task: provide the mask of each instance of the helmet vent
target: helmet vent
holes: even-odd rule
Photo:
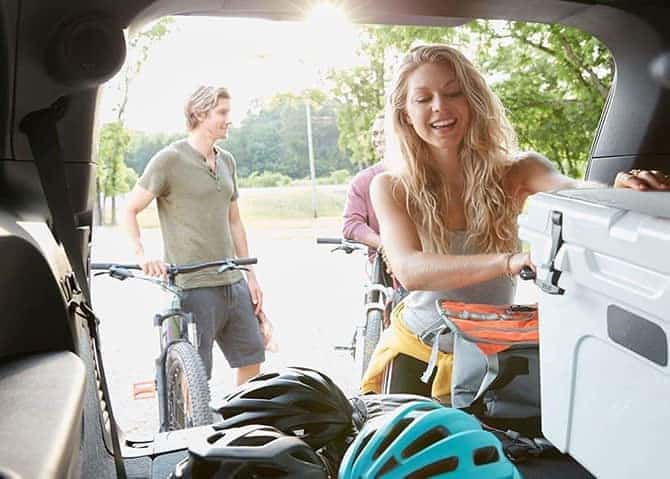
[[[473,460],[474,464],[478,466],[497,462],[500,458],[497,448],[493,446],[488,446],[476,449],[473,454]]]
[[[404,418],[397,423],[393,427],[389,433],[384,439],[373,455],[373,459],[377,459],[382,452],[386,450],[391,443],[406,429],[409,424],[413,422],[413,418]]]
[[[378,472],[376,477],[378,477],[382,476],[393,469],[399,464],[397,462],[393,457],[388,460]]]
[[[226,434],[222,432],[217,432],[207,437],[207,442],[210,444],[212,444],[216,442]]]
[[[443,474],[455,471],[458,467],[458,457],[450,457],[426,466],[406,476],[406,479],[428,479]]]
[[[353,456],[354,459],[357,459],[372,437],[374,432],[372,430],[368,432],[368,433],[363,439],[360,444],[358,448],[355,452]]]
[[[264,387],[260,387],[256,389],[252,389],[243,393],[242,398],[245,399],[273,399],[278,397],[287,393],[287,388],[283,386],[268,386]]]
[[[424,433],[403,450],[402,454],[403,458],[407,458],[423,450],[433,444],[448,437],[449,435],[448,431],[444,428],[438,426]]]
[[[275,437],[270,436],[266,435],[257,434],[255,435],[248,435],[237,438],[230,443],[231,446],[246,447],[251,447],[262,446],[272,441]]]
[[[231,407],[227,405],[223,405],[223,406],[219,408],[219,413],[222,417],[223,421],[237,416],[246,412],[244,409],[236,407]]]

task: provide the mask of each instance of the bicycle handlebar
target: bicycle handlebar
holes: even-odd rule
[[[360,242],[355,240],[351,240],[344,238],[325,238],[317,237],[316,240],[317,244],[326,244],[337,245],[332,251],[341,250],[348,254],[350,254],[355,251],[366,250],[369,248],[366,245]]]
[[[230,258],[208,262],[188,264],[179,265],[175,264],[167,264],[167,271],[168,275],[177,275],[183,273],[193,272],[212,267],[221,266],[221,270],[240,269],[240,267],[259,263],[257,258],[250,257],[248,258]],[[98,263],[97,262],[90,265],[91,270],[108,270],[113,269],[138,270],[142,270],[141,266],[137,264]]]
[[[317,237],[316,241],[318,245],[319,244],[330,244],[341,245],[344,239],[340,238],[323,238]]]
[[[90,270],[108,270],[112,268],[120,268],[132,270],[141,270],[142,268],[137,264],[129,264],[107,263],[90,263]]]

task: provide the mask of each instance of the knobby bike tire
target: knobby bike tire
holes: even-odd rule
[[[364,374],[369,364],[372,354],[378,343],[381,335],[383,324],[383,312],[375,309],[368,311],[366,318],[365,336],[363,344],[363,352],[362,369],[361,373]]]
[[[165,368],[166,374],[168,430],[174,430],[205,425],[212,423],[212,414],[210,410],[210,392],[205,368],[198,353],[190,343],[184,342],[178,342],[169,346],[167,351]]]
[[[366,314],[365,331],[365,335],[363,343],[363,351],[357,351],[356,354],[362,354],[362,358],[361,365],[362,365],[361,376],[365,373],[369,364],[372,354],[379,341],[383,327],[383,311],[375,309],[369,309]],[[376,257],[372,264],[372,269],[370,275],[370,280],[371,284],[385,284],[384,279],[384,264],[380,257]],[[380,293],[377,291],[369,291],[365,298],[366,304],[378,303]]]

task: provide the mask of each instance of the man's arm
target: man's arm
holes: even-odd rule
[[[232,201],[229,210],[229,219],[233,243],[237,257],[247,257],[249,256],[246,232],[241,218],[237,201]],[[263,296],[252,266],[248,266],[247,280],[253,304],[256,306],[255,310],[256,314],[260,313],[262,306]]]
[[[369,194],[369,188],[361,188],[359,182],[366,179],[363,177],[356,177],[352,182],[347,193],[347,198],[343,215],[343,223],[342,234],[344,238],[358,241],[374,249],[378,248],[380,244],[380,239],[379,234],[368,225],[367,199],[364,195]]]
[[[129,195],[126,207],[122,210],[121,222],[131,242],[131,246],[139,264],[142,266],[144,273],[153,276],[161,276],[166,274],[166,270],[165,265],[162,261],[156,260],[147,261],[142,243],[139,224],[136,216],[147,207],[155,197],[151,192],[139,185],[136,185]]]

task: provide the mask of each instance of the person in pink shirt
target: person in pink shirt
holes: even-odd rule
[[[379,230],[379,224],[372,205],[369,193],[370,184],[373,178],[385,169],[381,161],[384,154],[384,122],[383,115],[379,114],[375,119],[372,126],[372,144],[380,161],[362,170],[354,176],[349,187],[343,217],[343,223],[342,234],[345,239],[354,240],[369,246],[368,256],[371,262],[380,245]]]

